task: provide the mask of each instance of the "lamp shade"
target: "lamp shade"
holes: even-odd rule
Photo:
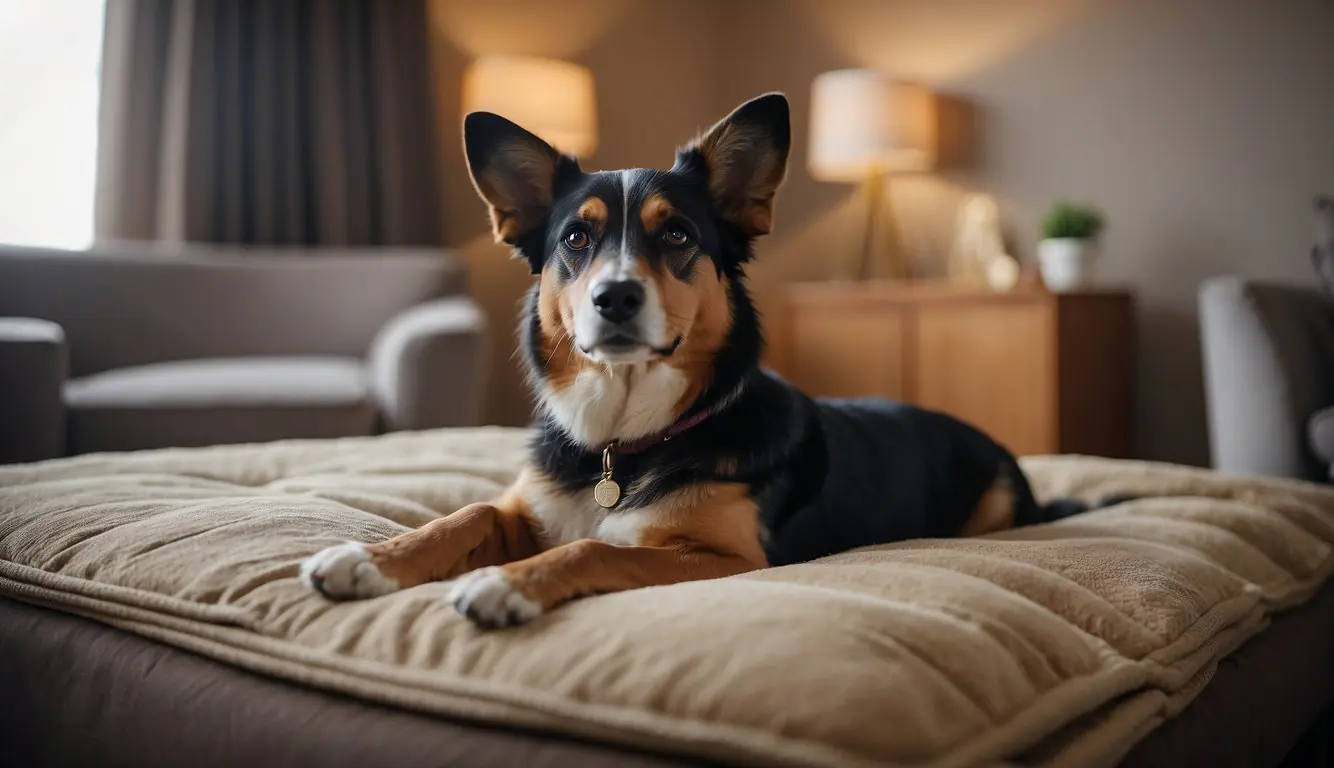
[[[501,115],[522,126],[563,152],[579,157],[588,156],[597,146],[595,90],[593,76],[587,68],[570,62],[523,56],[488,56],[475,60],[465,73],[463,88],[463,112],[486,111]]]
[[[816,180],[839,182],[859,182],[871,174],[927,170],[933,163],[932,102],[930,93],[919,86],[895,81],[886,74],[872,70],[851,69],[825,72],[813,81],[808,169]]]

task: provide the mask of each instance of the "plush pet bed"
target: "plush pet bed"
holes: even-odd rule
[[[379,540],[497,492],[518,472],[526,431],[483,428],[373,438],[91,456],[0,469],[0,597],[84,617],[233,666],[304,686],[431,715],[549,732],[681,756],[766,765],[969,765],[1016,761],[1078,766],[1112,765],[1200,694],[1224,657],[1264,629],[1273,617],[1309,602],[1334,569],[1334,491],[1300,483],[1227,477],[1180,467],[1073,457],[1028,458],[1023,463],[1041,497],[1139,493],[1138,500],[1054,524],[979,539],[907,542],[726,579],[642,590],[578,601],[515,631],[479,632],[443,602],[441,585],[427,585],[371,601],[332,604],[303,587],[295,577],[302,558],[341,539]]]

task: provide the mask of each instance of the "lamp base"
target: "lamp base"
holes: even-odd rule
[[[900,256],[893,230],[893,211],[889,212],[889,230],[884,238],[886,248],[881,248],[878,237],[890,196],[886,194],[887,175],[882,172],[871,172],[859,186],[859,193],[863,206],[863,225],[856,260],[852,267],[849,279],[856,282],[863,282],[882,277],[900,279],[909,277]]]

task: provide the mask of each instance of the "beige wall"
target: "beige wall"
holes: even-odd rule
[[[1140,300],[1139,447],[1147,458],[1203,463],[1207,457],[1194,293],[1203,277],[1228,272],[1309,282],[1309,200],[1318,190],[1334,190],[1334,41],[1334,6],[1322,0],[1171,0],[741,0],[682,2],[641,0],[528,3],[443,1],[438,9],[446,125],[457,125],[458,73],[474,47],[568,56],[591,64],[598,78],[603,145],[587,167],[667,163],[674,145],[739,101],[766,90],[785,89],[792,100],[797,136],[789,182],[781,197],[776,234],[761,243],[753,278],[761,293],[786,280],[828,277],[851,246],[855,222],[851,188],[813,182],[805,171],[804,135],[812,76],[843,66],[877,66],[961,98],[975,110],[977,151],[970,166],[891,182],[891,196],[903,244],[925,273],[938,273],[949,243],[957,202],[966,190],[996,194],[1017,255],[1031,262],[1037,219],[1058,195],[1090,199],[1110,217],[1101,269],[1106,280],[1133,286]],[[506,335],[512,326],[513,304],[528,278],[495,247],[478,243],[484,219],[453,153],[448,218],[473,263],[474,285]],[[506,337],[497,341],[491,419],[515,423],[526,412]],[[519,24],[509,12],[560,6]]]

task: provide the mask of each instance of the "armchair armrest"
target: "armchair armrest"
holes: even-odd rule
[[[1200,317],[1211,450],[1215,468],[1231,473],[1325,480],[1330,470],[1315,456],[1308,438],[1308,422],[1318,410],[1334,404],[1334,304],[1315,290],[1224,277],[1207,280],[1200,291]]]
[[[0,317],[0,464],[35,461],[59,457],[64,454],[65,433],[62,389],[68,374],[68,355],[63,330],[55,323],[37,319]]]
[[[454,296],[418,305],[394,317],[373,340],[369,357],[369,374],[372,393],[379,404],[384,430],[411,430],[453,426],[474,426],[479,421],[482,403],[486,333],[485,319],[478,305],[468,297]]]
[[[1329,467],[1329,479],[1334,481],[1334,407],[1328,407],[1316,413],[1311,419],[1309,425],[1309,431],[1311,447],[1321,461],[1326,462]]]

